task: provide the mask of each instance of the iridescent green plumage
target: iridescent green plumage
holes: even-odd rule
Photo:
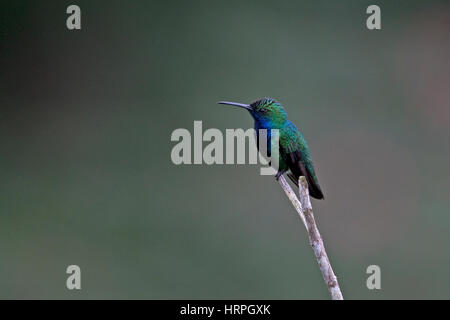
[[[300,131],[296,128],[294,124],[287,119],[287,115],[282,105],[275,100],[270,98],[264,98],[254,102],[249,105],[230,102],[220,102],[218,103],[237,106],[247,109],[255,120],[255,129],[257,133],[259,142],[259,129],[264,129],[268,130],[268,149],[270,157],[270,129],[279,129],[279,152],[280,156],[279,163],[279,171],[277,174],[277,178],[284,173],[289,171],[288,176],[297,186],[299,176],[305,176],[307,180],[311,197],[322,199],[324,198],[316,175],[307,143]]]

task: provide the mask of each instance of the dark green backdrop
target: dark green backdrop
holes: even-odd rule
[[[308,141],[326,200],[313,202],[317,220],[345,297],[354,299],[405,298],[450,298],[450,173],[449,40],[449,5],[444,1],[375,1],[381,7],[382,30],[369,32],[365,25],[367,7],[372,1],[0,1],[0,298],[145,298],[328,299],[328,295],[301,222],[273,177],[260,176],[258,166],[174,166],[170,159],[172,131],[177,128],[193,129],[193,120],[202,120],[204,128],[249,128],[253,125],[248,113],[215,105],[221,99],[249,102],[265,95],[275,97],[285,105],[290,118],[303,132]],[[74,2],[82,9],[82,31],[66,30],[66,7]],[[66,266],[78,264],[82,271],[82,290],[77,292],[66,290]],[[382,290],[369,291],[366,287],[366,268],[373,263],[382,267]]]

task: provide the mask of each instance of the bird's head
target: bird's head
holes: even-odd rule
[[[264,98],[257,100],[248,105],[249,104],[236,103],[234,102],[220,101],[219,104],[231,105],[247,109],[251,114],[255,120],[263,124],[270,125],[282,124],[287,120],[287,115],[282,105],[274,99],[270,98]]]

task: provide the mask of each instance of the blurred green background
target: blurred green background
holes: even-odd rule
[[[0,298],[244,299],[328,299],[328,294],[299,218],[273,177],[259,175],[259,166],[242,165],[173,165],[170,158],[172,131],[178,128],[193,130],[193,120],[203,120],[203,128],[249,128],[254,125],[248,113],[216,105],[217,100],[248,102],[268,95],[284,103],[290,118],[302,131],[308,141],[326,200],[313,202],[316,218],[346,299],[450,299],[450,138],[449,5],[447,1],[104,1],[0,1]],[[66,7],[72,3],[82,7],[82,31],[69,31],[66,27]],[[372,32],[366,28],[366,7],[372,3],[381,6],[382,30]],[[82,291],[66,290],[67,265],[78,264],[82,271]],[[381,266],[381,290],[366,289],[366,267],[373,264]]]

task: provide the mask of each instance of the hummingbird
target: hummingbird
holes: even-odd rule
[[[307,143],[302,134],[292,122],[287,119],[287,114],[282,105],[274,99],[270,98],[263,98],[248,104],[224,101],[217,102],[220,104],[233,106],[243,108],[248,110],[254,120],[254,127],[257,137],[257,146],[259,149],[259,129],[267,129],[267,141],[268,145],[267,150],[268,155],[270,158],[271,133],[271,129],[279,129],[279,154],[280,156],[278,170],[276,177],[277,181],[285,172],[292,182],[298,187],[298,180],[300,176],[304,176],[307,181],[310,195],[317,199],[324,199],[313,164]]]

